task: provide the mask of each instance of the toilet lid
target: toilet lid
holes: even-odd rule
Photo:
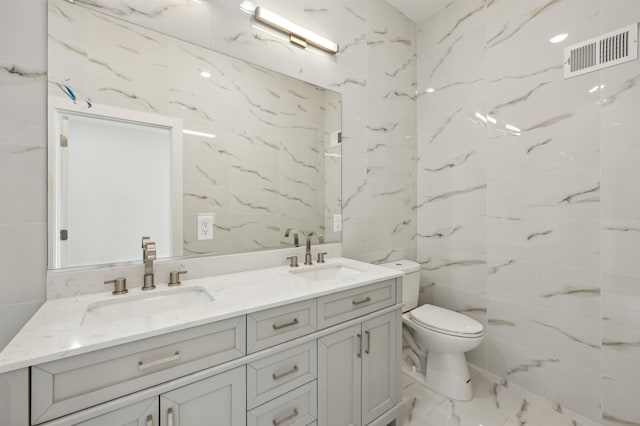
[[[452,333],[464,335],[477,335],[482,334],[483,330],[482,324],[475,320],[465,315],[450,310],[427,304],[414,309],[410,312],[413,319],[420,324],[426,327],[437,331],[440,330],[446,333]]]

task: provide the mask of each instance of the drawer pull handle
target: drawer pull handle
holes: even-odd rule
[[[370,353],[370,346],[371,336],[369,331],[365,331],[366,336],[367,338],[367,342],[365,350],[365,353],[368,354]]]
[[[366,296],[368,297],[365,298],[360,300],[355,300],[351,303],[354,305],[358,305],[366,303],[371,302],[371,297]]]
[[[146,363],[139,361],[138,366],[138,370],[143,370],[161,365],[167,363],[179,360],[180,356],[180,354],[178,350],[175,354],[167,357],[150,362]]]
[[[287,323],[281,324],[279,325],[273,324],[273,328],[274,330],[278,330],[284,328],[292,326],[297,325],[299,322],[297,318],[296,318],[291,321]]]
[[[361,334],[357,334],[358,342],[358,349],[357,356],[361,358],[362,356],[362,336]]]
[[[273,425],[275,426],[279,426],[292,419],[296,417],[299,413],[296,407],[293,411],[293,413],[286,417],[279,420],[273,419]]]
[[[146,421],[146,426],[153,426],[153,417],[152,415],[148,415]]]
[[[167,420],[168,426],[174,426],[174,413],[173,408],[169,408],[167,412]]]
[[[285,377],[295,373],[298,372],[298,367],[299,366],[295,365],[291,369],[280,374],[272,374],[273,380],[276,381],[281,379]]]

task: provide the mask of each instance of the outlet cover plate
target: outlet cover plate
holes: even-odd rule
[[[338,214],[334,215],[333,216],[333,231],[336,232],[341,232],[342,230],[342,215]]]
[[[215,222],[213,213],[206,213],[204,214],[199,214],[197,217],[197,240],[213,240],[213,226]]]

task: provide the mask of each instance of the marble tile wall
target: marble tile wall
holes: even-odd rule
[[[45,300],[45,282],[47,262],[46,249],[46,99],[47,72],[46,67],[46,38],[47,6],[45,0],[10,3],[4,2],[1,6],[0,23],[0,138],[0,265],[0,348],[4,346]]]
[[[325,97],[340,101],[340,96],[334,92],[318,90],[317,86],[248,63],[69,3],[64,0],[49,0],[49,95],[59,98],[60,104],[84,104],[69,98],[60,87],[71,87],[79,100],[90,99],[92,106],[102,105],[180,118],[184,129],[215,135],[214,139],[185,133],[182,148],[183,199],[182,203],[184,254],[229,253],[294,244],[283,236],[284,229],[292,227],[304,231],[316,230],[326,235],[326,241],[339,241],[340,233],[325,233],[325,217],[340,213],[339,196],[329,205],[325,205],[324,192],[326,172],[335,174],[326,183],[336,185],[332,192],[340,190],[340,158],[324,155],[329,146],[325,140],[325,107],[334,112],[333,131],[340,131],[340,110]],[[195,222],[198,215],[205,212],[215,213],[214,239],[197,241]],[[338,167],[325,169],[325,158]],[[199,75],[203,69],[211,73],[207,79]],[[339,144],[332,150],[340,154]]]
[[[640,338],[640,271],[635,254],[640,250],[640,201],[636,187],[640,171],[637,116],[640,106],[637,84],[640,68],[638,61],[567,80],[562,79],[563,47],[639,21],[640,5],[633,0],[455,0],[418,26],[418,259],[422,266],[422,299],[466,313],[484,323],[488,334],[484,344],[470,355],[471,362],[606,425],[640,424],[640,411],[634,402],[640,398],[640,380],[636,373]],[[563,43],[553,45],[548,39],[563,32],[569,35]]]
[[[343,97],[343,191],[343,255],[357,259],[376,262],[415,256],[416,211],[411,207],[415,205],[416,109],[415,104],[416,68],[416,25],[382,0],[263,0],[261,5],[338,42],[342,48],[340,54],[333,57],[294,47],[279,34],[252,27],[250,17],[238,9],[239,1],[215,0],[200,2],[181,0],[115,0],[86,1],[87,6],[125,20],[340,92]],[[0,213],[0,292],[11,296],[0,298],[0,348],[5,345],[45,298],[46,252],[46,169],[47,2],[43,0],[2,3],[0,17],[0,120],[0,192],[3,196]]]

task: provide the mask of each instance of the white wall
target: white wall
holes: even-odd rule
[[[466,313],[481,321],[488,331],[484,344],[470,355],[472,362],[606,425],[640,424],[640,376],[638,366],[640,355],[640,269],[637,255],[640,251],[640,191],[636,188],[640,177],[640,147],[638,140],[640,89],[637,85],[640,65],[638,61],[568,80],[562,79],[563,47],[639,21],[640,7],[637,1],[616,0],[508,1],[457,0],[418,26],[418,154],[418,259],[422,266],[423,300]],[[563,32],[570,35],[563,44],[551,44],[548,39]]]
[[[382,0],[271,0],[260,3],[266,7],[338,42],[343,51],[331,60],[299,49],[278,37],[253,29],[248,23],[249,16],[239,11],[234,1],[212,0],[202,3],[165,0],[154,2],[133,0],[118,3],[119,9],[106,12],[201,45],[207,46],[343,93],[343,241],[344,255],[370,261],[381,261],[415,256],[415,174],[415,25]],[[44,300],[46,260],[46,86],[47,6],[45,0],[3,1],[0,5],[0,102],[0,189],[2,207],[0,214],[0,347],[4,346]],[[121,5],[126,3],[135,6],[129,9]],[[144,10],[145,15],[132,10]]]

